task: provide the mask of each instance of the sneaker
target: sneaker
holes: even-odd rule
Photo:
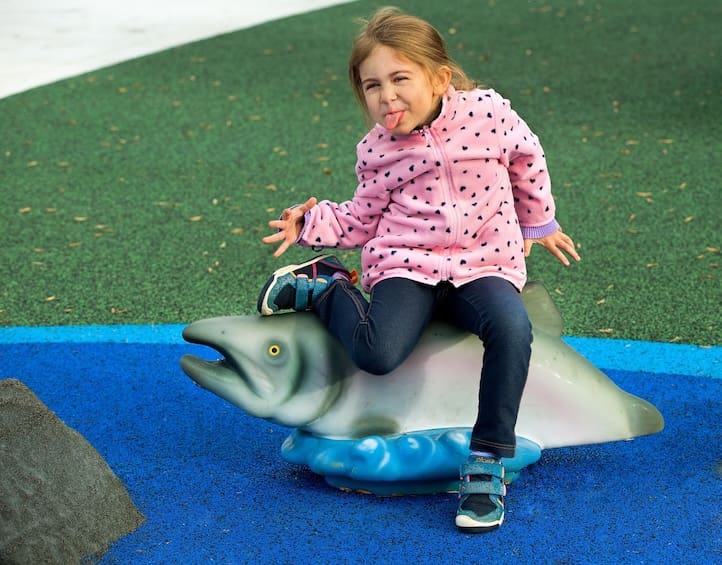
[[[289,265],[275,271],[265,284],[260,294],[257,305],[258,311],[265,316],[271,315],[279,310],[292,309],[299,311],[309,310],[312,304],[331,284],[335,279],[341,277],[355,284],[357,279],[356,271],[348,271],[333,255],[320,255],[300,265]]]
[[[504,497],[506,493],[506,488],[504,484],[504,468],[501,460],[471,455],[461,467],[461,480],[459,490],[460,501],[455,520],[455,524],[459,530],[472,533],[482,533],[496,529],[502,524],[504,517]]]

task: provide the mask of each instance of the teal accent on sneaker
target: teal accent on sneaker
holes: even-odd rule
[[[276,270],[266,283],[260,293],[257,305],[258,310],[262,315],[267,316],[279,311],[289,309],[304,311],[310,309],[312,303],[316,300],[327,290],[334,280],[340,276],[350,281],[355,282],[354,272],[349,272],[333,255],[321,255],[299,265],[289,265]]]
[[[460,501],[456,516],[455,523],[458,529],[465,532],[476,533],[488,532],[497,528],[502,524],[504,517],[504,497],[506,493],[506,488],[504,484],[504,466],[500,460],[475,456],[470,456],[460,469],[461,479],[459,489]]]

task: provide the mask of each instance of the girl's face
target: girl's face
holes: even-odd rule
[[[431,75],[421,66],[411,61],[392,48],[384,45],[377,45],[359,67],[359,75],[367,109],[371,118],[391,132],[399,134],[408,134],[416,128],[428,124],[435,116],[441,97],[447,89],[451,80],[451,71],[443,66],[435,75]]]

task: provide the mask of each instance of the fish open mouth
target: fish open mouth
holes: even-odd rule
[[[208,347],[219,353],[222,357],[214,361],[206,360],[191,354],[183,355],[180,360],[181,367],[185,374],[201,387],[227,398],[229,392],[235,388],[235,384],[240,381],[248,391],[260,401],[265,401],[274,396],[275,388],[265,373],[256,365],[254,361],[244,355],[234,354],[207,336],[202,324],[195,323],[188,326],[183,330],[183,337],[187,342]]]
[[[208,361],[189,354],[181,357],[180,364],[183,371],[188,376],[199,386],[227,398],[227,391],[235,389],[235,383],[242,382],[244,388],[260,401],[266,401],[274,395],[275,390],[268,378],[251,363],[246,366],[239,366],[229,358],[225,358],[214,361]]]
[[[180,362],[181,367],[185,374],[191,378],[196,384],[204,388],[211,388],[207,385],[210,377],[221,378],[229,374],[238,375],[239,371],[230,364],[227,359],[223,358],[213,361],[209,361],[193,355],[187,354],[181,357]]]
[[[185,341],[192,344],[209,347],[222,356],[218,360],[211,361],[189,354],[183,355],[180,360],[181,369],[198,385],[204,388],[212,389],[210,381],[223,379],[232,376],[236,378],[244,373],[242,369],[235,364],[231,355],[216,344],[205,338],[191,324],[183,330],[182,335]]]

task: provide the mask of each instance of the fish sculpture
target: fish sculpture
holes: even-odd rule
[[[223,354],[223,359],[211,362],[189,354],[181,358],[181,368],[193,381],[251,414],[294,429],[281,448],[285,460],[305,465],[339,488],[367,491],[382,495],[455,490],[458,480],[458,468],[468,454],[470,428],[475,420],[483,345],[477,337],[440,322],[432,322],[410,357],[396,371],[380,377],[358,370],[340,344],[311,313],[289,313],[270,316],[230,316],[195,321],[182,330],[187,342],[208,346]],[[561,339],[563,323],[556,307],[541,283],[529,283],[521,294],[534,329],[531,362],[517,422],[517,455],[504,461],[509,481],[514,479],[524,467],[539,460],[542,449],[624,440],[661,431],[665,422],[654,405],[624,391]]]

